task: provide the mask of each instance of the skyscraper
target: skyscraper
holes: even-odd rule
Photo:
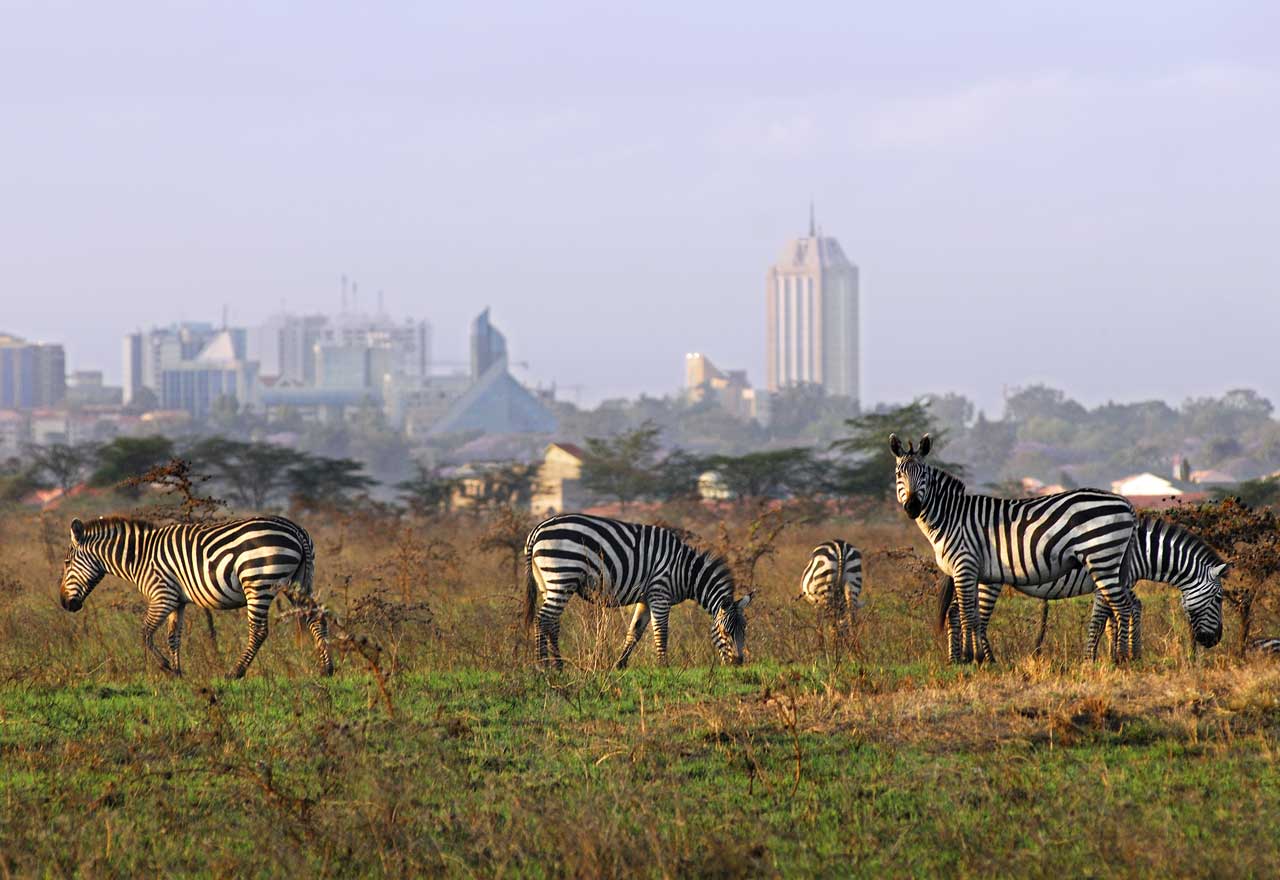
[[[29,409],[54,406],[62,401],[65,395],[65,357],[63,347],[59,344],[30,343],[18,337],[0,333],[0,409]]]
[[[789,242],[777,263],[768,270],[766,288],[767,316],[767,381],[770,392],[801,383],[818,383],[830,394],[859,399],[859,277],[857,267],[848,260],[836,239],[822,236],[816,226],[811,206],[808,235]]]

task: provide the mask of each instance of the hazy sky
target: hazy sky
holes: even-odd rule
[[[764,382],[764,273],[789,237],[803,233],[811,194],[821,223],[863,271],[863,397],[877,402],[945,388],[963,391],[997,414],[1002,386],[1047,381],[1087,402],[1160,396],[1174,401],[1248,384],[1280,402],[1280,5],[1273,3],[780,3],[506,4],[434,3],[40,3],[0,3],[0,330],[67,344],[69,368],[102,367],[119,378],[121,333],[176,318],[216,320],[225,302],[235,323],[251,323],[279,308],[337,308],[341,274],[358,279],[366,304],[382,288],[389,311],[430,319],[441,359],[462,360],[469,317],[487,304],[529,379],[582,385],[582,399],[673,391],[683,379],[683,353],[697,349]]]

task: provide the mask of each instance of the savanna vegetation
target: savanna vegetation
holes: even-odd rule
[[[208,483],[183,468],[163,464],[136,487],[69,499],[57,511],[8,510],[0,527],[0,874],[84,876],[190,873],[218,875],[678,876],[1123,875],[1272,875],[1280,868],[1280,663],[1241,651],[1242,616],[1230,614],[1222,646],[1194,655],[1175,591],[1143,584],[1145,657],[1123,668],[1079,660],[1089,600],[1055,604],[1043,652],[1033,658],[1040,604],[1006,591],[992,626],[1002,663],[982,668],[951,668],[932,629],[937,575],[919,531],[887,501],[701,505],[682,499],[633,513],[688,530],[693,540],[724,553],[757,596],[749,610],[747,666],[717,666],[705,614],[686,604],[673,615],[670,667],[657,668],[647,644],[624,673],[612,670],[629,616],[575,601],[564,619],[565,672],[541,673],[520,618],[519,564],[528,515],[500,506],[464,513],[297,496],[293,514],[316,538],[318,593],[333,616],[338,675],[319,679],[308,639],[279,602],[267,642],[244,681],[225,681],[245,634],[243,613],[187,614],[183,678],[172,680],[146,661],[138,635],[142,606],[134,589],[108,578],[75,616],[60,610],[56,592],[70,517],[143,509],[170,520],[225,514],[230,508],[201,502]],[[794,596],[809,549],[835,535],[863,548],[867,603],[849,637],[841,638]],[[1266,560],[1245,558],[1269,526],[1238,512],[1189,512],[1241,569],[1227,585],[1248,598],[1251,633],[1279,630]]]

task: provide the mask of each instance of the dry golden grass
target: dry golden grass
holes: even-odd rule
[[[932,625],[937,577],[922,537],[898,512],[888,508],[867,520],[834,518],[790,527],[757,566],[745,668],[718,667],[706,614],[686,603],[672,616],[671,670],[654,669],[652,644],[641,645],[625,672],[613,671],[630,612],[572,602],[561,638],[567,670],[547,677],[535,671],[532,639],[521,623],[521,592],[508,551],[484,549],[491,522],[467,515],[427,522],[338,513],[302,519],[316,541],[319,596],[349,630],[376,644],[377,675],[358,654],[343,654],[335,681],[317,680],[309,641],[281,616],[244,683],[223,684],[244,637],[244,613],[215,612],[216,646],[199,614],[187,614],[183,681],[173,683],[145,663],[139,637],[141,605],[134,589],[108,580],[75,616],[59,609],[56,591],[70,512],[0,516],[0,758],[11,771],[0,787],[10,823],[0,842],[0,872],[97,875],[141,872],[622,876],[896,875],[945,873],[1272,874],[1280,852],[1261,829],[1274,828],[1280,729],[1280,664],[1219,649],[1194,656],[1176,592],[1144,585],[1144,659],[1125,668],[1080,660],[1089,601],[1054,603],[1044,654],[1031,658],[1039,604],[1007,591],[991,629],[999,663],[979,669],[950,667]],[[841,639],[811,606],[793,599],[811,547],[829,537],[845,538],[863,550],[866,604],[849,639]],[[721,515],[682,509],[661,515],[714,542]],[[746,535],[749,513],[723,515],[730,541]],[[176,808],[184,819],[158,841],[147,835]],[[265,822],[274,832],[257,840],[250,830]]]

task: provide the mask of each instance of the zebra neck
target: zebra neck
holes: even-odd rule
[[[941,471],[935,471],[936,475],[942,477],[931,492],[928,500],[917,519],[917,523],[921,530],[930,541],[935,543],[951,529],[962,524],[962,518],[955,515],[966,497],[964,484]]]
[[[149,549],[157,532],[150,525],[141,523],[120,523],[94,541],[94,550],[108,572],[126,581],[142,586],[143,571],[150,556]]]

